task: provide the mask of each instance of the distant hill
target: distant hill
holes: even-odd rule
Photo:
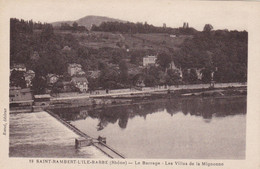
[[[90,29],[92,24],[96,24],[94,25],[98,26],[103,22],[121,22],[125,23],[126,21],[121,20],[107,17],[100,16],[96,16],[90,15],[85,17],[84,17],[74,21],[61,21],[50,23],[54,26],[59,26],[63,23],[66,23],[71,25],[74,23],[72,22],[77,22],[79,26],[84,26],[88,29]]]

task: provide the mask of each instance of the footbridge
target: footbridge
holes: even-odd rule
[[[91,145],[95,146],[97,148],[109,157],[112,158],[120,158],[124,159],[126,157],[120,153],[116,150],[111,147],[104,142],[98,139],[94,138],[91,137],[81,131],[69,123],[62,119],[57,115],[50,110],[45,110],[46,112],[55,118],[75,133],[80,136],[88,140],[91,140]]]

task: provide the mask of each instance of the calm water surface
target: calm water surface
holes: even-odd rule
[[[147,103],[122,106],[116,106],[104,108],[98,108],[56,109],[55,112],[75,126],[87,134],[93,137],[103,136],[107,138],[107,144],[111,146],[129,158],[179,158],[210,159],[245,159],[246,129],[246,97],[227,97],[225,98],[192,98],[164,100],[160,100]]]

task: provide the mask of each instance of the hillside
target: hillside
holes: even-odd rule
[[[127,49],[132,50],[150,50],[154,51],[159,50],[167,51],[170,49],[179,49],[179,48],[183,42],[187,39],[192,39],[193,36],[189,35],[185,35],[173,37],[166,33],[159,33],[141,34],[143,33],[132,34],[124,33],[126,34],[107,32],[96,32],[94,31],[87,33],[76,32],[55,30],[55,33],[62,36],[66,36],[67,34],[71,34],[79,43],[81,45],[88,48],[98,49],[105,48]]]
[[[90,29],[92,24],[94,24],[98,26],[103,22],[127,22],[122,20],[106,17],[101,16],[97,16],[89,15],[74,21],[59,21],[51,23],[55,28],[55,26],[59,26],[63,23],[66,23],[70,25],[74,24],[73,23],[73,22],[77,22],[79,26],[85,26],[89,31]]]
[[[66,76],[68,63],[76,63],[81,64],[84,71],[100,70],[101,74],[99,78],[90,82],[92,87],[115,88],[120,88],[136,84],[139,78],[143,79],[145,86],[152,86],[164,84],[169,84],[169,85],[182,83],[186,84],[193,83],[208,83],[211,79],[211,73],[214,72],[214,80],[217,82],[243,82],[247,80],[247,56],[248,33],[244,31],[243,32],[222,30],[197,32],[190,34],[152,33],[143,33],[96,31],[91,30],[87,31],[67,30],[53,29],[52,25],[27,22],[16,19],[11,19],[10,54],[10,59],[11,65],[15,63],[22,63],[29,69],[33,70],[39,76],[45,76],[50,73]],[[147,69],[142,67],[143,58],[148,55],[157,55],[158,67],[152,67]],[[172,60],[176,67],[182,69],[182,80],[179,72],[167,70]],[[197,71],[202,74],[201,79],[198,79]]]

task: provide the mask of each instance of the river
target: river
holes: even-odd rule
[[[245,159],[246,129],[246,96],[232,96],[219,98],[213,97],[196,97],[173,99],[157,100],[143,103],[120,106],[113,106],[101,108],[87,108],[61,109],[55,109],[54,112],[67,121],[85,133],[95,138],[99,136],[106,137],[108,146],[109,145],[117,150],[128,158],[157,158],[180,159]]]
[[[9,156],[12,157],[60,157],[64,157],[93,158],[109,158],[94,146],[84,147],[75,150],[75,139],[80,137],[66,127],[46,112],[37,112],[35,113],[24,113],[10,114],[10,139]]]

